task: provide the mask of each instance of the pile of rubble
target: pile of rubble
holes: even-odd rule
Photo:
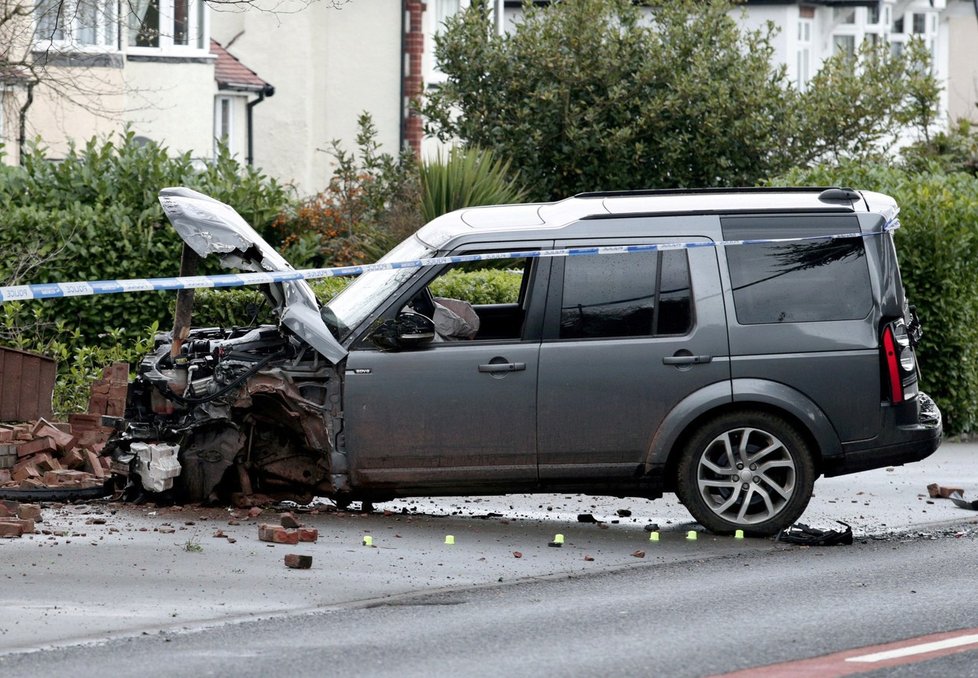
[[[72,488],[83,489],[103,486],[109,474],[111,459],[102,454],[106,442],[114,429],[106,422],[124,415],[129,366],[125,363],[116,363],[104,370],[102,379],[93,384],[87,413],[70,414],[67,422],[50,422],[44,419],[31,422],[12,424],[0,424],[0,489],[36,490],[53,488],[66,489]]]
[[[40,506],[33,504],[23,504],[13,501],[0,500],[0,537],[7,538],[14,538],[35,532],[35,522],[41,521],[41,511]]]

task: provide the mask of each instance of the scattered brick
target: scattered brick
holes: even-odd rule
[[[14,466],[12,474],[12,480],[19,482],[31,478],[40,478],[40,474],[31,459],[26,459]]]
[[[957,493],[963,496],[964,492],[962,488],[952,487],[945,487],[933,482],[926,487],[931,498],[949,498],[951,494]]]
[[[280,513],[280,523],[283,527],[293,529],[300,527],[300,523],[298,521],[295,517],[293,513],[290,512]]]
[[[78,448],[71,448],[71,449],[63,453],[59,460],[62,466],[72,469],[80,469],[84,467],[86,463],[86,459],[85,452]]]
[[[0,519],[0,537],[5,538],[18,538],[22,536],[24,532],[23,527],[17,519]]]
[[[295,545],[299,543],[299,532],[290,530],[278,525],[262,524],[259,527],[259,540],[267,542]]]
[[[16,513],[19,518],[36,522],[42,522],[41,506],[35,504],[20,504]]]
[[[70,450],[76,443],[75,437],[68,433],[62,431],[51,424],[42,418],[36,422],[32,430],[33,434],[38,437],[49,437],[53,439],[58,449],[62,451]]]
[[[50,436],[42,436],[20,444],[17,448],[17,455],[21,458],[45,452],[52,453],[56,453],[58,449],[54,439]]]
[[[105,476],[105,470],[102,464],[101,459],[96,453],[90,450],[85,450],[85,469],[97,478],[102,480]]]
[[[287,567],[295,569],[310,569],[312,564],[312,556],[308,555],[292,554],[287,554],[284,558],[284,562]]]
[[[298,528],[299,542],[314,542],[318,541],[318,529],[302,527]]]

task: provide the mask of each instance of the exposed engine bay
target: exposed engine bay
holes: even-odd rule
[[[173,332],[157,335],[153,353],[142,359],[128,393],[125,416],[105,451],[113,453],[113,472],[126,478],[124,495],[130,499],[162,494],[176,501],[233,501],[242,505],[270,498],[309,502],[314,495],[341,497],[348,489],[345,457],[334,452],[341,419],[339,368],[347,354],[323,321],[315,295],[304,280],[290,278],[269,281],[260,286],[280,324],[227,329],[213,328],[190,329],[193,288],[178,291]],[[293,267],[229,206],[187,188],[167,188],[160,191],[160,205],[185,243],[180,276],[195,276],[197,262],[214,255],[227,268],[260,273],[294,271]]]
[[[170,492],[174,500],[248,503],[247,496],[256,494],[307,502],[315,495],[333,495],[336,489],[329,473],[329,453],[338,413],[332,409],[339,400],[335,368],[309,346],[268,324],[251,329],[199,329],[191,331],[177,358],[171,358],[170,335],[158,335],[155,352],[142,359],[136,380],[130,385],[126,414],[127,429],[112,440],[116,469],[128,472],[127,493],[134,499],[144,492]]]

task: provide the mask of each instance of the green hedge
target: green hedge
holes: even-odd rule
[[[236,288],[232,289],[198,289],[195,294],[193,321],[194,326],[218,326],[227,327],[245,325],[251,321],[255,309],[260,309],[257,318],[258,323],[276,323],[267,304],[263,304],[264,297],[260,291],[254,288]],[[431,286],[433,294],[437,296],[465,299],[475,304],[514,303],[518,300],[521,278],[521,272],[501,270],[481,270],[471,272],[453,271],[437,279]],[[345,288],[353,278],[327,278],[309,281],[320,303],[325,303]],[[176,301],[171,299],[170,314]]]
[[[852,164],[839,167],[826,167],[794,172],[777,180],[781,185],[836,185],[876,191],[891,195],[899,203],[901,228],[895,234],[901,273],[910,303],[916,305],[924,331],[918,354],[922,375],[921,388],[934,397],[943,412],[946,432],[956,434],[974,432],[978,423],[978,177],[963,173],[946,174],[939,171],[912,172],[888,167]]]
[[[173,276],[178,273],[182,243],[162,213],[157,196],[161,188],[181,185],[190,187],[233,205],[258,231],[267,230],[292,198],[283,187],[223,153],[213,162],[199,168],[187,154],[171,157],[165,149],[151,144],[137,144],[130,132],[114,142],[93,140],[56,163],[47,159],[44,149],[36,148],[25,155],[23,167],[0,165],[0,250],[5,254],[0,263],[0,283],[43,283]],[[24,303],[18,307],[20,325],[35,327],[39,345],[52,338],[49,329],[60,319],[79,331],[83,344],[97,344],[99,336],[114,328],[123,328],[127,337],[138,338],[153,321],[167,326],[172,293],[137,293],[63,299]],[[217,271],[215,264],[207,261],[202,274]]]

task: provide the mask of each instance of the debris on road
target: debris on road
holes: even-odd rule
[[[592,514],[578,514],[577,521],[581,523],[597,523],[601,521],[596,520]]]
[[[284,562],[286,567],[294,569],[310,569],[312,564],[312,555],[288,554],[284,558]]]
[[[513,556],[518,559],[523,557],[523,556],[522,552],[518,551],[513,551]]]
[[[25,534],[35,533],[35,523],[42,520],[40,506],[33,504],[22,504],[15,501],[0,500],[0,537],[7,538],[18,538]]]
[[[952,487],[945,487],[933,482],[926,487],[931,498],[950,498],[952,494],[957,494],[963,497],[964,491],[962,488]]]
[[[962,492],[955,492],[946,497],[949,499],[959,508],[970,510],[978,510],[978,501],[973,501],[965,500]]]
[[[106,368],[101,379],[92,384],[88,413],[70,414],[67,422],[52,422],[43,418],[29,422],[0,424],[0,497],[37,496],[47,499],[55,498],[52,493],[89,490],[100,493],[110,475],[111,458],[102,451],[114,428],[105,421],[111,422],[124,414],[129,365],[120,361]]]
[[[828,529],[823,530],[800,523],[791,526],[781,531],[777,536],[776,541],[807,546],[853,545],[853,535],[851,527],[842,521],[835,521],[846,528],[843,530]]]
[[[639,558],[644,558],[646,554],[645,551],[641,550],[637,550],[633,552],[630,554],[634,557]]]

